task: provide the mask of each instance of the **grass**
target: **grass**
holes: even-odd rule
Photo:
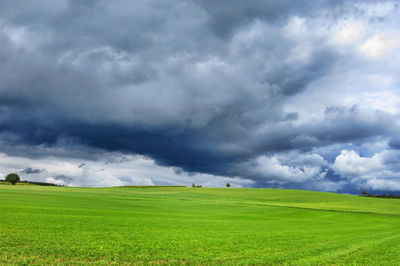
[[[379,199],[329,193],[272,189],[235,189],[164,187],[149,188],[137,187],[97,188],[80,188],[1,185],[0,190],[0,264],[145,264],[297,264],[366,264],[397,265],[400,260],[400,201],[396,199]]]

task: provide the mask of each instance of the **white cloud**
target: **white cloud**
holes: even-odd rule
[[[364,26],[359,22],[347,22],[347,23],[340,27],[338,29],[334,36],[334,40],[340,43],[348,44],[349,43],[353,43],[359,40],[361,37],[364,30]]]
[[[55,179],[52,177],[48,177],[44,180],[46,183],[50,183],[60,185],[66,185],[66,184],[63,180],[59,180]],[[69,184],[67,185],[74,186],[70,184]]]
[[[399,191],[400,189],[400,181],[387,180],[381,179],[370,179],[372,180],[368,180],[365,186],[368,188],[377,189],[375,190],[380,190]]]
[[[310,183],[310,188],[314,190],[323,191],[336,192],[343,188],[346,183],[347,182],[341,181],[336,181],[322,180],[318,180],[320,181]]]
[[[400,37],[399,33],[395,32],[396,33],[384,34],[377,34],[371,37],[361,44],[360,49],[360,50],[365,56],[373,58],[382,56],[382,55],[390,52],[395,49],[399,47],[400,43]]]
[[[282,184],[290,182],[300,183],[312,179],[323,179],[327,173],[321,170],[325,163],[322,157],[316,154],[310,154],[312,155],[299,156],[299,158],[293,160],[276,156],[260,156],[253,162],[246,167],[255,175],[259,175],[260,179],[269,180]]]
[[[62,185],[71,186],[95,186],[99,187],[106,186],[145,185],[184,185],[189,186],[193,183],[207,187],[222,187],[231,182],[232,187],[247,187],[252,185],[255,181],[239,178],[233,178],[208,174],[194,173],[190,173],[171,167],[167,167],[156,164],[154,160],[141,156],[117,154],[113,153],[104,153],[102,160],[86,160],[83,164],[81,159],[61,158],[55,158],[51,157],[34,159],[16,156],[10,156],[0,153],[0,178],[4,178],[7,173],[16,172],[20,174],[23,180],[46,182]],[[26,174],[22,172],[25,168],[40,169],[44,169],[36,173]]]
[[[362,157],[356,152],[352,150],[342,150],[340,154],[336,158],[334,163],[332,169],[341,175],[341,176],[351,178],[356,177],[360,177],[367,178],[372,172],[379,171],[384,169],[384,165],[382,164],[381,159],[379,155],[375,155],[370,158]]]
[[[391,190],[395,191],[400,189],[400,173],[395,169],[387,164],[388,159],[392,160],[396,158],[391,151],[384,151],[377,153],[370,157],[363,157],[353,150],[343,150],[336,158],[332,167],[333,170],[343,178],[347,179],[351,182],[363,188],[367,188],[377,190]]]

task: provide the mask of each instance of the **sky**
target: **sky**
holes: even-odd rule
[[[0,178],[11,172],[18,173],[23,180],[48,182],[69,186],[176,185],[190,186],[194,183],[208,187],[222,187],[228,182],[234,187],[277,187],[359,194],[361,190],[396,193],[400,192],[400,9],[398,1],[283,0],[253,1],[225,0],[158,0],[116,1],[46,0],[27,1],[1,0],[0,5]]]

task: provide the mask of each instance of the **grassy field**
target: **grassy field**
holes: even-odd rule
[[[179,264],[184,263],[195,264],[363,264],[399,265],[400,257],[400,199],[381,199],[326,193],[290,190],[266,189],[166,188],[135,188],[131,187],[109,188],[80,188],[2,185],[0,189],[0,263],[72,264],[105,263],[128,264]]]

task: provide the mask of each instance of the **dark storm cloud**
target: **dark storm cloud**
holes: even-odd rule
[[[54,179],[57,180],[68,181],[68,182],[73,180],[72,178],[64,175],[57,175],[59,176],[55,176]]]
[[[311,82],[317,78],[322,76],[329,71],[330,67],[332,67],[337,56],[330,50],[326,50],[324,51],[315,51],[311,58],[311,60],[305,64],[301,66],[288,64],[283,64],[266,75],[266,81],[277,85],[281,89],[282,93],[286,95],[290,95],[298,93],[303,89]],[[302,69],[302,73],[299,73],[299,68]]]
[[[44,169],[34,169],[29,167],[24,169],[21,172],[21,173],[26,174],[36,174],[40,173],[44,171]]]
[[[398,136],[394,136],[394,137],[390,139],[389,143],[388,143],[391,148],[396,149],[400,149],[400,138]]]
[[[368,118],[356,107],[329,107],[320,121],[298,122],[301,117],[298,112],[285,111],[284,106],[289,99],[301,93],[311,84],[336,69],[344,54],[322,37],[314,42],[307,55],[307,60],[289,59],[288,55],[297,53],[304,41],[289,37],[284,29],[292,17],[345,16],[350,7],[340,1],[196,1],[112,1],[44,1],[26,2],[4,1],[0,2],[0,42],[0,133],[3,152],[18,153],[18,147],[40,147],[33,156],[46,152],[46,147],[77,147],[76,158],[93,158],[93,150],[100,149],[146,155],[162,165],[178,167],[176,171],[198,172],[242,177],[263,178],[249,175],[244,163],[261,156],[294,150],[306,152],[318,147],[351,142],[355,143],[380,137],[388,138],[395,133],[395,117],[385,113],[376,113]],[[264,33],[257,36],[257,30]]]
[[[323,1],[292,1],[288,0],[272,1],[268,1],[258,0],[249,2],[245,2],[238,0],[231,1],[229,0],[218,1],[202,0],[193,1],[206,11],[209,21],[211,29],[222,37],[226,37],[231,36],[238,27],[240,27],[257,19],[266,21],[272,23],[284,24],[288,16],[292,15],[303,16],[311,15],[321,9],[333,9],[336,7],[341,7],[342,1],[331,1],[327,0]]]

